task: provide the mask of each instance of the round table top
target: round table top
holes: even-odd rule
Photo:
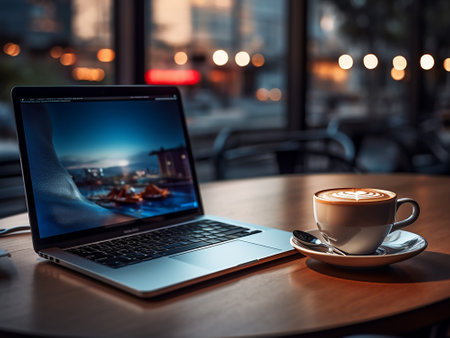
[[[286,230],[314,228],[312,196],[315,191],[332,187],[376,187],[398,192],[399,197],[412,197],[421,205],[421,216],[406,230],[419,234],[427,240],[428,246],[424,252],[407,260],[376,269],[347,269],[325,264],[298,254],[211,280],[152,299],[140,299],[84,276],[41,259],[33,252],[30,234],[26,233],[0,238],[0,247],[12,253],[10,258],[0,258],[0,332],[28,333],[61,336],[187,336],[192,337],[301,334],[313,336],[330,336],[357,333],[404,333],[450,318],[450,228],[448,224],[450,217],[449,191],[450,177],[405,174],[383,175],[325,174],[282,176],[206,183],[201,185],[202,198],[206,213]],[[27,223],[26,214],[0,219],[0,228]],[[406,206],[398,211],[401,218],[410,212]]]

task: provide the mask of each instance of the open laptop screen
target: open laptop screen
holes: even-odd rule
[[[183,124],[183,117],[176,94],[155,96],[24,98],[20,100],[24,133],[40,239],[95,228],[106,227],[136,220],[174,213],[197,208],[199,204],[194,182]]]

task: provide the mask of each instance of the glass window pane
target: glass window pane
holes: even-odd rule
[[[196,136],[215,133],[223,127],[244,128],[262,128],[281,127],[285,125],[286,28],[287,17],[285,1],[258,0],[154,0],[150,1],[152,14],[150,38],[148,42],[146,82],[154,84],[174,84],[180,86],[184,95],[184,103],[191,135]]]
[[[15,140],[12,112],[9,95],[11,87],[18,85],[52,85],[75,84],[99,84],[114,83],[113,67],[115,54],[112,48],[112,0],[5,0],[1,0],[0,5],[0,144],[3,148]]]
[[[430,117],[434,117],[440,120],[448,127],[450,126],[450,40],[448,32],[449,28],[450,2],[445,0],[438,0],[431,2],[424,2],[424,24],[425,28],[423,34],[424,52],[420,59],[421,67],[425,69],[424,72],[425,101],[423,105],[429,109],[424,113]],[[449,143],[450,137],[446,134],[447,143]]]
[[[332,118],[361,117],[385,117],[406,118],[409,112],[408,100],[411,68],[410,47],[411,42],[409,26],[411,1],[390,1],[346,0],[340,1],[321,0],[308,2],[309,9],[308,18],[308,43],[307,50],[309,61],[308,67],[307,122],[310,127],[326,126]]]

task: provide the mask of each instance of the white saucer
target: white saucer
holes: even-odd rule
[[[390,264],[405,260],[418,254],[427,248],[427,241],[422,237],[416,234],[402,230],[398,230],[389,234],[378,249],[376,253],[368,255],[350,255],[344,256],[332,253],[318,251],[309,249],[294,242],[292,237],[290,242],[293,247],[306,256],[310,257],[319,261],[338,266],[347,267],[376,267]],[[324,241],[319,231],[315,229],[305,231]]]

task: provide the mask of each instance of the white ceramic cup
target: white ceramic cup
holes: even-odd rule
[[[315,221],[323,237],[328,243],[349,254],[358,255],[373,254],[390,232],[411,224],[418,218],[420,211],[418,203],[410,198],[397,198],[397,194],[386,190],[370,188],[335,188],[316,192],[313,197]],[[396,213],[399,207],[406,203],[412,204],[412,212],[410,216],[403,220],[395,222]]]

